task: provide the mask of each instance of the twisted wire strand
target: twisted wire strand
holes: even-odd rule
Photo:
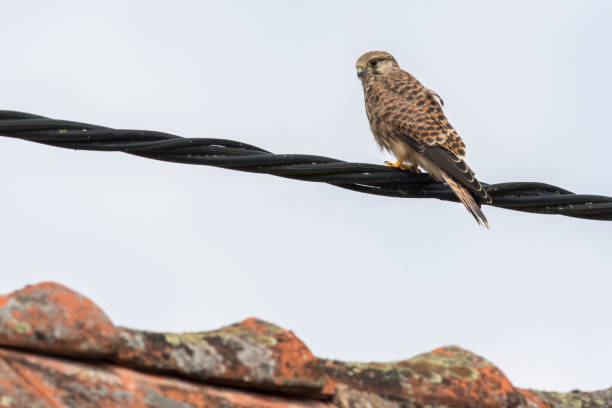
[[[116,129],[78,122],[52,119],[28,113],[0,110],[0,135],[63,148],[98,151],[119,151],[146,158],[171,162],[212,166],[241,171],[267,174],[304,181],[328,183],[338,187],[364,193],[393,197],[416,198],[431,198],[459,202],[448,186],[434,181],[428,174],[416,174],[380,165],[345,162],[337,159],[321,156],[297,154],[274,154],[261,148],[237,141],[211,138],[186,138],[166,133],[153,131]],[[596,220],[612,220],[612,196],[575,194],[569,191],[552,185],[535,182],[511,182],[495,184],[481,183],[493,199],[493,206],[519,211],[546,214],[558,214],[566,216]]]

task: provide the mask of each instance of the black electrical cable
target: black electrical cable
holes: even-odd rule
[[[446,185],[436,182],[426,174],[416,174],[380,165],[346,162],[328,157],[297,154],[274,154],[255,146],[231,140],[203,138],[186,138],[161,132],[137,130],[120,130],[83,123],[53,119],[26,113],[10,111],[0,111],[0,135],[65,148],[100,151],[119,151],[142,157],[172,162],[213,166],[248,172],[264,173],[298,180],[327,183],[354,191],[385,196],[413,198],[434,198],[451,201],[459,201]],[[558,214],[573,217],[597,220],[612,220],[612,197],[576,194],[555,186],[534,182],[513,182],[515,183],[482,184],[493,199],[493,206],[520,211],[547,214]]]

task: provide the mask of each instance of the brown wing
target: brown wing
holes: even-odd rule
[[[475,174],[463,160],[445,148],[438,146],[427,146],[423,152],[424,156],[434,163],[447,174],[452,177],[471,192],[481,202],[489,204],[493,201],[481,185],[479,181],[475,178]]]
[[[430,146],[440,146],[448,150],[461,159],[466,155],[464,143],[456,131],[448,121],[442,110],[443,101],[438,95],[429,89],[423,88],[423,90],[418,96],[416,102],[413,102],[414,108],[412,112],[413,119],[416,123],[416,127],[425,143]]]
[[[484,190],[472,171],[462,158],[465,156],[465,145],[455,130],[450,124],[442,111],[439,96],[428,89],[424,89],[416,99],[409,102],[410,109],[406,109],[401,117],[394,117],[392,126],[395,130],[394,135],[409,144],[413,149],[422,154],[436,165],[443,171],[469,190],[480,202],[491,203],[492,201],[488,193]]]

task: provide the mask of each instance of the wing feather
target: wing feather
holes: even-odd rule
[[[421,104],[411,104],[412,109],[406,110],[404,116],[393,121],[392,125],[395,137],[405,142],[417,152],[422,154],[429,160],[436,165],[445,173],[450,176],[472,193],[479,202],[490,204],[492,200],[476,178],[474,173],[463,159],[465,155],[465,145],[455,130],[450,124],[443,113],[439,96],[428,89],[424,89],[424,93],[419,101],[425,101]],[[420,107],[414,110],[414,106]]]
[[[423,155],[440,168],[445,173],[453,178],[473,194],[480,202],[488,204],[492,203],[492,199],[476,178],[474,173],[464,161],[456,156],[451,152],[439,146],[433,146],[425,149]]]

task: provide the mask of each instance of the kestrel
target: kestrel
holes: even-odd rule
[[[379,146],[393,153],[397,160],[395,163],[384,162],[390,166],[420,173],[419,166],[426,170],[436,181],[447,183],[458,198],[477,221],[488,227],[488,222],[480,207],[481,203],[491,204],[491,198],[474,176],[473,172],[464,161],[465,153],[465,145],[442,111],[443,101],[436,93],[426,88],[413,76],[400,68],[393,56],[383,51],[371,51],[361,56],[356,63],[358,76],[362,83],[365,96],[365,108],[372,132]]]

